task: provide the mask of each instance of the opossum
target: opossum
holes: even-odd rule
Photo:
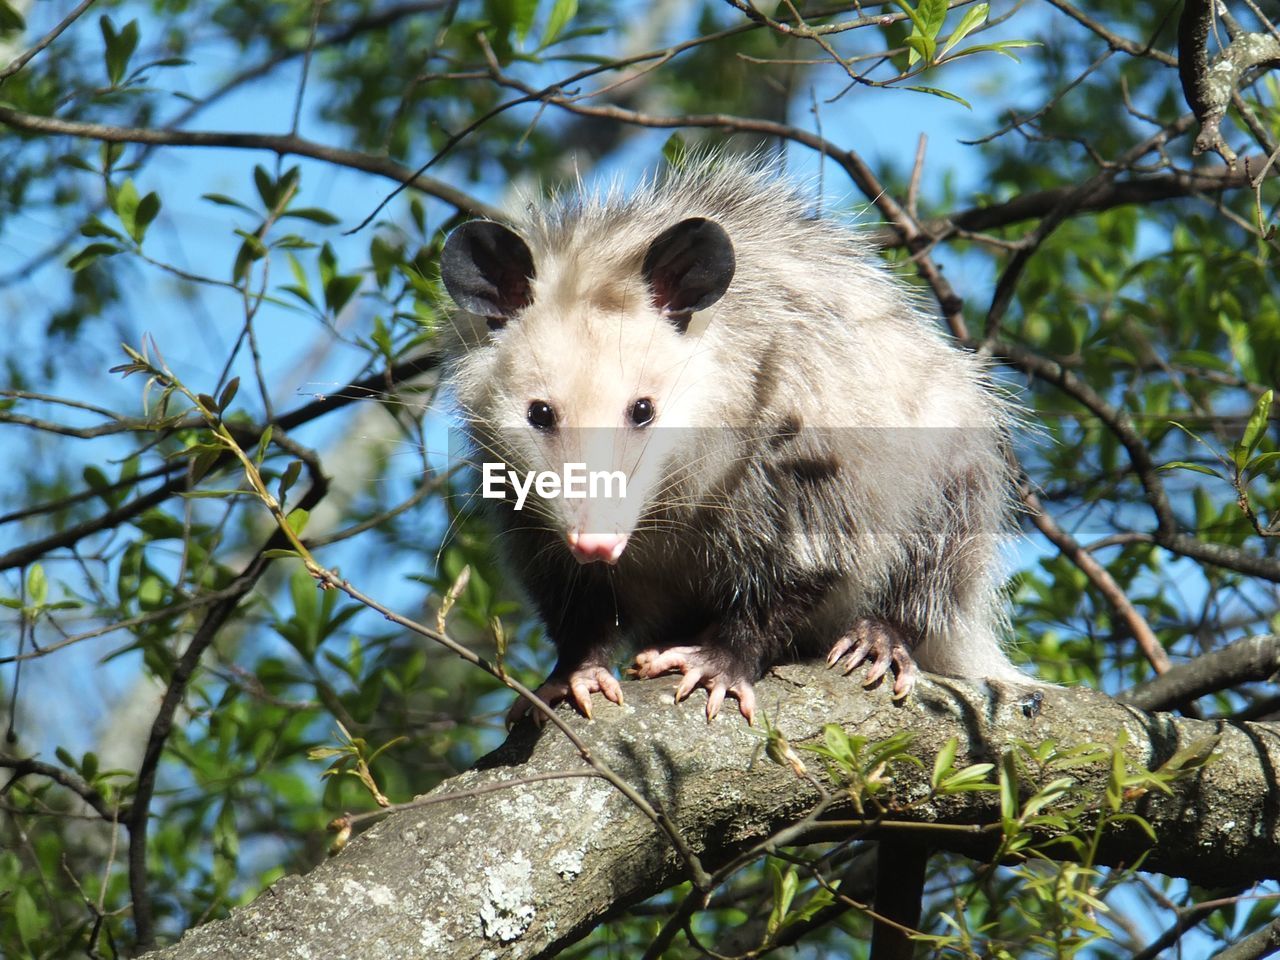
[[[568,700],[590,718],[592,693],[623,702],[610,660],[623,641],[639,649],[631,674],[644,678],[678,671],[677,701],[704,687],[709,721],[732,696],[749,723],[757,713],[753,683],[778,663],[820,657],[846,673],[869,661],[864,683],[875,684],[892,671],[894,698],[908,696],[919,668],[951,676],[1026,679],[1004,655],[999,542],[1011,529],[1012,479],[1007,449],[1016,411],[978,357],[953,345],[857,231],[815,213],[805,192],[759,162],[711,156],[646,182],[635,193],[569,194],[528,209],[508,225],[486,220],[466,222],[449,235],[441,255],[442,282],[458,308],[444,332],[448,378],[478,457],[514,471],[495,504],[508,564],[533,601],[558,652],[558,663],[536,693],[551,703]],[[559,498],[516,477],[573,464],[626,475],[626,497]],[[508,717],[513,722],[529,710],[522,699]]]

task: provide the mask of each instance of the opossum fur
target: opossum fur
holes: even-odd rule
[[[821,656],[847,671],[870,659],[872,681],[893,670],[897,695],[910,691],[915,666],[945,675],[1025,680],[1004,655],[999,542],[1010,533],[1012,479],[1006,449],[1014,412],[979,358],[954,346],[856,230],[815,214],[805,193],[752,160],[700,160],[645,184],[632,194],[567,195],[529,208],[506,225],[476,220],[451,234],[442,256],[442,279],[459,308],[445,331],[448,377],[478,456],[531,470],[590,460],[586,428],[610,431],[612,465],[630,473],[629,502],[604,518],[589,502],[531,497],[520,512],[510,498],[496,504],[507,562],[535,604],[560,657],[541,693],[551,700],[571,698],[589,716],[591,692],[622,699],[609,667],[617,645],[644,648],[634,672],[645,677],[672,670],[685,673],[678,696],[706,686],[711,717],[728,693],[752,719],[752,683],[774,664]]]

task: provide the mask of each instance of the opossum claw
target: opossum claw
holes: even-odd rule
[[[704,670],[696,665],[689,665],[686,670],[675,692],[675,702],[680,702],[687,698],[701,683],[704,677]]]
[[[584,664],[565,677],[551,676],[533,692],[551,707],[568,700],[589,720],[593,718],[590,702],[592,693],[599,692],[614,704],[623,705],[623,696],[620,684],[607,667],[597,664]],[[530,716],[536,726],[542,727],[547,717],[540,711],[534,711],[531,701],[522,697],[513,704],[506,717],[506,724],[509,729],[526,716]]]
[[[870,687],[876,684],[892,669],[895,675],[892,695],[894,700],[903,700],[909,695],[916,681],[917,670],[907,638],[900,630],[891,624],[869,618],[862,618],[855,623],[851,631],[837,640],[828,654],[827,662],[830,667],[839,667],[846,675],[870,658],[871,664],[863,680],[864,686]]]
[[[745,679],[735,679],[715,653],[699,646],[682,646],[663,649],[648,649],[640,652],[628,674],[641,679],[652,678],[678,671],[683,675],[676,689],[674,699],[678,703],[684,700],[698,687],[705,687],[708,692],[706,711],[708,721],[715,720],[727,695],[737,699],[740,711],[749,724],[754,724],[756,702],[752,685]]]
[[[716,684],[709,689],[706,710],[708,721],[714,720],[718,715],[721,708],[727,692],[727,688],[722,684]]]
[[[737,698],[741,714],[747,721],[750,726],[754,726],[754,721],[756,709],[756,699],[752,684],[746,681],[741,681],[729,688],[729,693]]]

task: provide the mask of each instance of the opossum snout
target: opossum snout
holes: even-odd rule
[[[624,533],[581,533],[572,529],[566,536],[569,549],[580,564],[602,561],[609,564],[616,564],[621,556],[628,542],[628,535]]]

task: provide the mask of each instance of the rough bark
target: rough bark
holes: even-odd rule
[[[576,778],[522,783],[497,792],[418,807],[387,818],[307,876],[287,878],[229,918],[189,931],[179,944],[152,955],[159,960],[218,957],[256,958],[522,958],[551,956],[611,914],[687,877],[687,872],[655,826],[604,780]],[[1136,830],[1109,835],[1101,853],[1107,864],[1129,863],[1151,846],[1144,867],[1211,885],[1280,877],[1280,791],[1275,788],[1280,757],[1280,728],[1266,724],[1229,724],[1147,714],[1090,690],[1046,688],[1039,712],[1022,709],[1025,689],[924,678],[906,706],[893,705],[886,689],[865,691],[855,682],[815,666],[782,667],[757,687],[766,714],[794,745],[815,741],[830,721],[875,740],[907,727],[916,733],[913,752],[927,761],[920,771],[903,764],[896,770],[892,793],[899,802],[927,798],[932,755],[951,737],[959,737],[961,763],[992,759],[1015,740],[1112,743],[1124,729],[1131,757],[1155,768],[1181,747],[1217,734],[1222,757],[1175,784],[1172,797],[1151,793],[1133,807],[1153,824],[1159,841],[1153,846]],[[760,738],[736,715],[705,723],[701,703],[670,704],[670,682],[627,683],[625,707],[598,702],[595,721],[572,720],[590,749],[670,816],[709,870],[803,816],[816,800],[812,786],[762,756]],[[434,795],[471,790],[523,777],[585,768],[572,746],[554,728],[536,732],[525,725],[475,769],[440,785]],[[918,804],[897,819],[944,823],[982,823],[994,818],[995,795],[969,794]],[[974,850],[956,831],[929,834],[935,846]],[[831,815],[853,816],[848,806]]]

